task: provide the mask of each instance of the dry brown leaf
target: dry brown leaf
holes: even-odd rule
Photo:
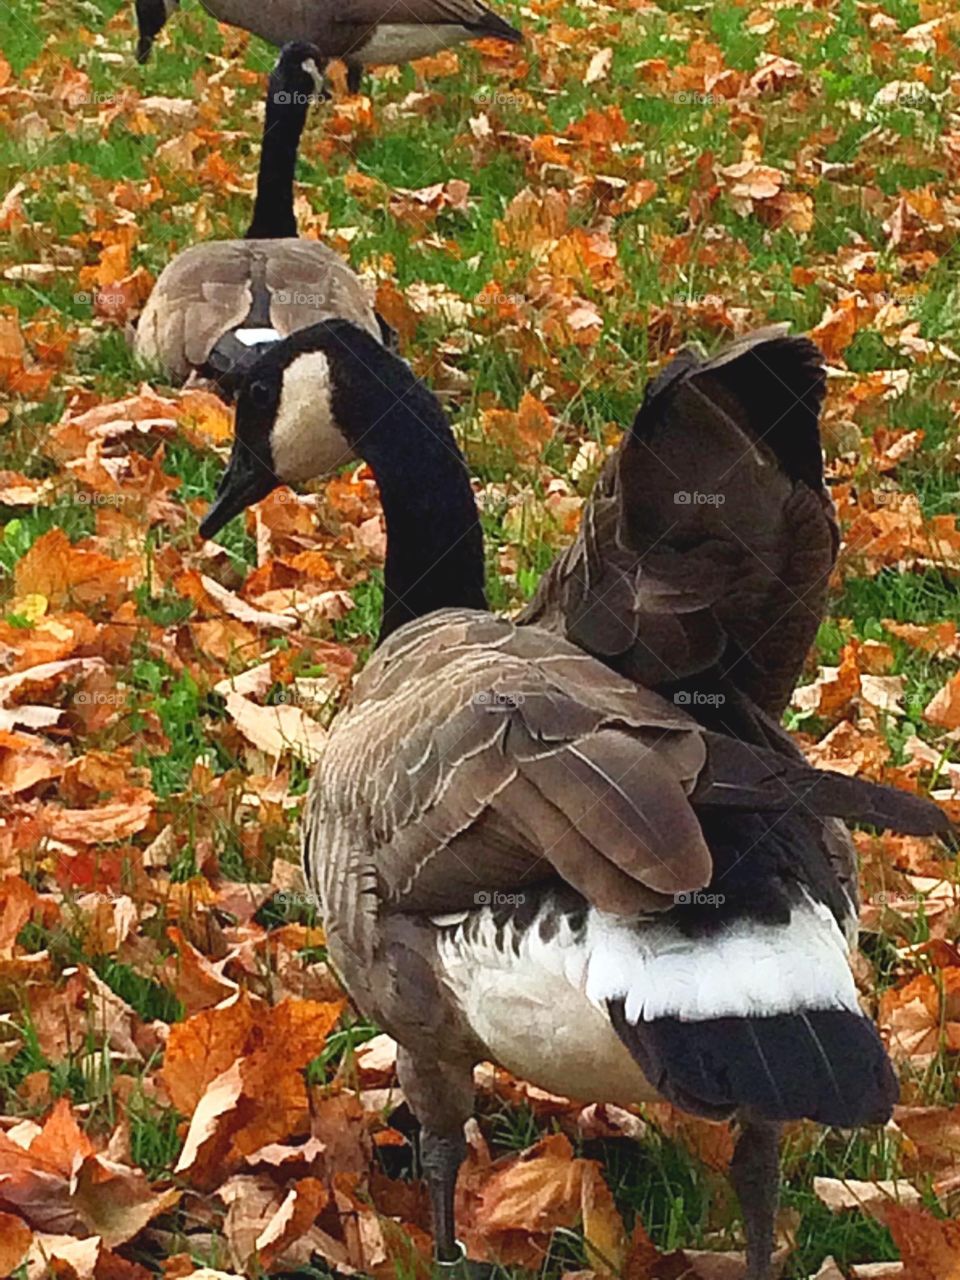
[[[931,723],[950,729],[960,728],[960,672],[951,677],[947,682],[931,699],[924,711],[924,718]]]
[[[300,708],[289,704],[262,707],[237,693],[226,694],[226,709],[240,731],[255,747],[277,760],[288,752],[310,764],[316,763],[324,747],[326,732],[322,725]]]
[[[902,1257],[909,1280],[960,1280],[960,1221],[955,1219],[939,1220],[923,1209],[905,1206],[892,1206],[887,1213],[887,1223]]]
[[[910,1183],[904,1180],[863,1181],[859,1180],[845,1180],[818,1176],[813,1179],[813,1190],[817,1197],[834,1213],[852,1210],[861,1210],[883,1223],[886,1219],[886,1211],[892,1205],[919,1205],[922,1198],[919,1191]]]
[[[0,1275],[9,1276],[16,1270],[24,1259],[33,1240],[33,1232],[21,1218],[12,1214],[0,1212]]]

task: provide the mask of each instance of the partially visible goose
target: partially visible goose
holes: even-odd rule
[[[824,484],[819,424],[826,382],[821,353],[808,338],[787,336],[785,325],[751,332],[707,360],[694,348],[684,349],[648,387],[631,429],[607,462],[584,511],[577,539],[542,578],[536,596],[518,618],[557,631],[640,683],[679,691],[710,706],[709,694],[736,689],[778,719],[790,698],[821,619],[839,538],[830,495]]]
[[[240,27],[278,46],[290,40],[307,40],[319,47],[323,66],[331,58],[346,62],[350,92],[358,92],[363,66],[411,61],[469,40],[491,37],[513,43],[522,43],[523,35],[479,0],[253,0],[201,0],[205,8],[218,21]],[[138,31],[137,60],[147,61],[154,41],[180,0],[136,0]]]
[[[379,485],[387,527],[384,609],[378,647],[332,727],[311,788],[304,834],[304,869],[320,897],[331,957],[358,1006],[399,1041],[401,1085],[422,1126],[422,1162],[431,1192],[438,1261],[458,1257],[452,1191],[464,1151],[463,1124],[472,1112],[472,1069],[489,1059],[544,1088],[586,1100],[630,1102],[662,1096],[699,1115],[740,1117],[742,1128],[731,1173],[745,1213],[749,1280],[768,1280],[773,1237],[779,1124],[800,1117],[847,1126],[887,1121],[897,1094],[896,1080],[875,1028],[861,1012],[845,951],[851,903],[831,868],[827,815],[918,833],[950,831],[937,806],[917,797],[809,767],[805,762],[704,729],[675,705],[617,675],[561,637],[486,613],[482,536],[467,469],[439,403],[402,361],[350,324],[333,321],[299,332],[264,354],[238,398],[234,477],[257,477],[275,424],[313,386],[314,420],[369,464]],[[226,514],[215,506],[200,529],[210,537]]]
[[[285,45],[269,78],[263,136],[253,216],[245,239],[204,242],[185,250],[164,268],[141,314],[134,338],[134,353],[145,362],[160,367],[173,382],[182,383],[192,376],[215,379],[224,393],[231,394],[240,375],[268,345],[298,329],[333,316],[345,318],[377,336],[390,336],[372,307],[367,291],[348,264],[328,247],[316,241],[298,238],[294,207],[294,180],[297,152],[310,101],[317,94],[320,81],[318,49],[302,42]]]

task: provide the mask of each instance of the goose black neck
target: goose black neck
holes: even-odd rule
[[[486,608],[482,532],[467,467],[445,415],[432,393],[414,378],[403,362],[366,338],[374,354],[371,350],[347,385],[334,385],[334,412],[357,454],[368,463],[378,484],[386,524],[387,546],[381,641],[405,623],[444,607]]]
[[[267,95],[263,136],[253,216],[246,238],[297,237],[298,231],[294,210],[294,184],[297,155],[309,105],[309,95],[295,89],[275,72],[271,76]]]

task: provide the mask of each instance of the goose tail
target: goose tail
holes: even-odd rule
[[[845,1009],[805,1009],[757,1017],[723,1017],[691,1022],[675,1016],[632,1025],[626,1017],[622,1001],[609,1004],[610,1018],[618,1035],[662,1094],[682,1108],[710,1116],[723,1116],[743,1106],[768,1119],[782,1121],[806,1118],[822,1124],[846,1128],[887,1123],[898,1097],[898,1081],[875,1027],[863,1014]]]
[[[755,883],[755,903],[745,912],[743,898],[724,896],[716,885],[702,894],[691,894],[658,923],[630,932],[613,922],[595,935],[588,992],[595,1003],[603,1002],[614,1030],[657,1091],[680,1107],[708,1117],[723,1117],[744,1106],[772,1122],[805,1118],[842,1128],[887,1122],[898,1096],[898,1081],[877,1030],[860,1008],[838,911],[796,884],[783,896],[784,881],[778,885]]]

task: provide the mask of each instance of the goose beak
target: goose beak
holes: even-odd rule
[[[234,449],[228,466],[221,479],[217,494],[210,508],[199,526],[199,532],[204,539],[211,539],[232,519],[243,512],[246,508],[266,497],[281,482],[259,459],[243,446],[237,445]]]

